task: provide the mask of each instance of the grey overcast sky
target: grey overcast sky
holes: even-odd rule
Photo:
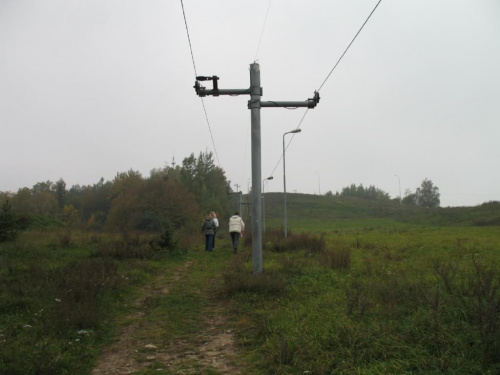
[[[0,0],[0,191],[15,191],[42,181],[64,179],[67,186],[95,184],[102,177],[111,181],[118,173],[133,169],[148,177],[150,170],[204,151],[213,151],[232,185],[238,184],[246,193],[251,180],[250,114],[247,95],[203,98],[211,130],[207,124],[202,102],[193,89],[195,75],[180,0]],[[321,89],[321,102],[304,117],[305,109],[262,108],[262,177],[273,176],[265,191],[283,191],[282,135],[300,125],[302,132],[294,136],[286,152],[287,191],[314,194],[339,191],[350,184],[374,185],[396,198],[407,189],[415,190],[426,177],[440,189],[442,206],[469,206],[500,199],[500,0],[383,0],[350,49]],[[198,75],[219,75],[219,88],[249,88],[249,65],[255,61],[260,64],[263,101],[307,100],[317,90],[379,0],[253,0],[183,0]]]

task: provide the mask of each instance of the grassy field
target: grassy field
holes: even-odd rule
[[[499,256],[500,247],[499,206],[493,203],[477,207],[428,210],[409,209],[389,202],[381,204],[293,194],[289,198],[289,239],[284,239],[281,230],[283,206],[279,195],[270,194],[266,201],[266,232],[264,236],[264,272],[256,277],[251,274],[250,235],[246,235],[243,247],[237,256],[230,254],[227,238],[221,237],[218,251],[210,257],[203,251],[200,236],[184,239],[177,250],[165,250],[154,246],[150,236],[116,236],[62,231],[25,231],[17,241],[0,244],[0,374],[89,374],[103,348],[110,344],[145,286],[163,272],[170,276],[189,262],[188,274],[172,287],[167,295],[147,299],[149,307],[150,337],[165,343],[195,337],[203,328],[204,317],[214,300],[225,306],[226,325],[236,336],[237,364],[241,374],[500,374],[500,279]],[[230,373],[198,363],[199,374]],[[161,373],[153,367],[136,373]],[[182,373],[171,369],[164,373]]]

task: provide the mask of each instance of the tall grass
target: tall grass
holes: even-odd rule
[[[436,374],[440,373],[497,374],[500,368],[499,350],[500,286],[497,250],[500,244],[494,229],[436,228],[396,229],[384,226],[365,230],[336,230],[327,235],[317,235],[318,239],[324,237],[325,247],[316,253],[305,247],[282,248],[265,253],[265,271],[273,278],[265,281],[272,285],[278,280],[283,287],[270,294],[264,284],[253,288],[246,264],[238,264],[238,271],[226,273],[226,285],[238,308],[238,314],[251,322],[241,328],[241,340],[250,346],[254,373],[297,374],[403,374],[407,373]],[[241,281],[242,270],[247,270],[245,279]]]
[[[24,232],[16,241],[0,244],[0,374],[87,374],[97,351],[109,329],[104,323],[122,307],[121,300],[135,287],[152,275],[165,259],[176,259],[184,252],[170,248],[162,248],[152,236],[123,236],[88,234],[75,231],[52,230]]]

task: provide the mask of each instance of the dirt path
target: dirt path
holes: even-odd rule
[[[134,301],[134,312],[128,315],[125,320],[127,324],[120,329],[116,341],[106,348],[91,373],[93,375],[105,375],[132,374],[141,371],[141,373],[176,374],[244,374],[237,364],[238,358],[234,334],[228,325],[228,313],[227,308],[222,301],[212,296],[209,286],[200,292],[206,303],[203,311],[204,323],[201,330],[186,339],[179,339],[164,343],[151,333],[155,331],[155,323],[152,319],[148,319],[148,304],[152,299],[169,293],[170,289],[187,278],[194,261],[188,261],[177,269],[170,277],[163,275],[158,276],[141,291],[141,298]]]

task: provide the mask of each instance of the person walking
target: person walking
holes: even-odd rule
[[[205,251],[207,251],[211,252],[213,249],[213,242],[215,230],[215,224],[213,219],[209,213],[204,219],[202,223],[202,231],[205,236]]]
[[[237,252],[240,236],[242,236],[245,226],[245,225],[241,217],[240,217],[238,212],[235,212],[233,216],[229,219],[229,232],[232,240],[233,250],[234,254],[238,253]]]
[[[213,249],[215,249],[216,236],[219,225],[219,221],[215,212],[213,211],[211,211],[210,214],[214,222],[214,230],[213,245]]]

